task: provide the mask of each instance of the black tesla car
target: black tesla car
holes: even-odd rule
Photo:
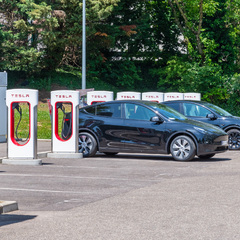
[[[172,101],[164,102],[162,103],[173,108],[187,117],[191,119],[197,120],[203,122],[212,124],[217,126],[221,128],[228,133],[229,137],[229,150],[240,150],[240,118],[232,115],[223,109],[213,104],[206,102],[200,101],[178,100],[176,101]]]
[[[193,159],[196,154],[201,158],[209,158],[228,149],[228,135],[221,129],[212,125],[188,119],[183,115],[173,109],[162,104],[146,101],[121,100],[117,101],[107,102],[81,108],[79,114],[79,152],[83,153],[84,157],[94,156],[97,151],[110,155],[118,154],[118,152],[135,153],[171,154],[175,160],[184,161],[188,161]]]

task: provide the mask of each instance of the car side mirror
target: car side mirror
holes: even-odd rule
[[[157,123],[163,123],[163,120],[158,117],[159,116],[155,116],[151,118],[151,121]]]
[[[215,115],[211,113],[212,114],[207,114],[207,116],[205,116],[211,120],[217,119],[216,118],[216,116]]]

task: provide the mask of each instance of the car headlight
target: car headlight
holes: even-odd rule
[[[192,127],[199,132],[205,134],[208,132],[202,128],[198,127],[194,127],[196,126]]]

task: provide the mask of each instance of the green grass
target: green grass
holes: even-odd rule
[[[51,120],[47,103],[39,103],[38,106],[38,114],[37,119],[38,117],[37,124],[37,133],[38,139],[51,139]]]
[[[49,112],[48,107],[48,105],[44,103],[39,103],[38,107],[37,116],[37,135],[38,139],[51,139],[51,121]],[[14,112],[15,119],[14,122],[14,129],[18,128],[17,129],[17,137],[16,135],[16,130],[15,133],[15,138],[18,137],[20,139],[25,140],[28,138],[29,130],[29,108],[27,104],[21,103],[20,102],[20,106],[22,110],[22,118],[19,124],[20,116],[20,114],[15,109]]]

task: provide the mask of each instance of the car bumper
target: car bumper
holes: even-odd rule
[[[214,138],[210,138],[206,137],[199,145],[198,147],[198,151],[197,155],[202,155],[225,152],[226,151],[228,150],[228,137],[229,136],[225,135],[223,136],[222,136]]]

